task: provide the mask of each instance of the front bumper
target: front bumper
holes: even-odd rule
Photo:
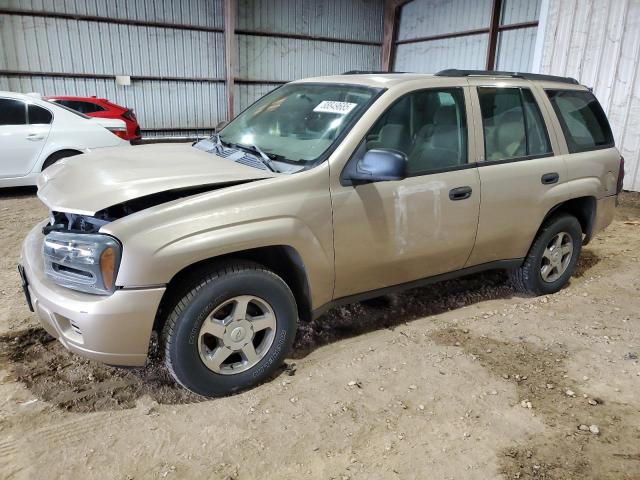
[[[45,275],[42,254],[43,233],[42,228],[47,222],[42,222],[30,232],[24,242],[22,250],[22,264],[28,285],[27,287],[34,309],[46,331],[58,339],[67,349],[82,356],[108,364],[126,366],[142,366],[146,362],[150,337],[156,313],[165,288],[152,288],[120,289],[110,296],[102,296],[82,293],[62,287],[50,281]]]

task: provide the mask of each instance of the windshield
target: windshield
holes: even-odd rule
[[[228,145],[237,145],[243,147],[256,147],[276,160],[301,164],[311,163],[323,155],[353,119],[359,118],[379,90],[372,88],[352,85],[332,84],[311,84],[299,83],[285,85],[263,97],[239,115],[220,132],[220,141]]]

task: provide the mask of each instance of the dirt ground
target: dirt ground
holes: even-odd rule
[[[20,243],[30,227],[47,214],[31,190],[0,191],[0,478],[38,478],[129,479],[162,478],[254,479],[258,478],[381,479],[640,479],[640,195],[625,194],[614,223],[585,247],[577,273],[568,287],[553,296],[526,298],[516,296],[501,273],[490,272],[415,290],[386,300],[339,309],[300,329],[293,356],[271,382],[231,397],[205,401],[174,386],[157,361],[143,369],[125,370],[112,368],[72,356],[40,329],[35,316],[26,309],[16,271]]]

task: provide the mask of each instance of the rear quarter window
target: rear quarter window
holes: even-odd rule
[[[47,110],[41,107],[36,105],[30,104],[28,107],[28,124],[50,124],[52,120],[52,114]]]
[[[614,141],[610,125],[602,108],[596,98],[591,92],[568,90],[547,90],[546,92],[559,119],[567,144],[570,153],[575,153],[593,150],[614,147]]]

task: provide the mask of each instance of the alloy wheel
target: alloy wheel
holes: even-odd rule
[[[560,232],[553,237],[545,249],[542,255],[542,259],[540,271],[542,280],[548,283],[555,282],[567,269],[571,261],[573,253],[573,240],[570,234],[566,232]]]
[[[276,316],[273,309],[269,303],[255,296],[247,295],[241,295],[228,300],[213,309],[212,313],[205,319],[200,329],[198,343],[200,357],[206,367],[215,373],[229,375],[240,373],[253,367],[266,355],[274,340],[276,328]]]

